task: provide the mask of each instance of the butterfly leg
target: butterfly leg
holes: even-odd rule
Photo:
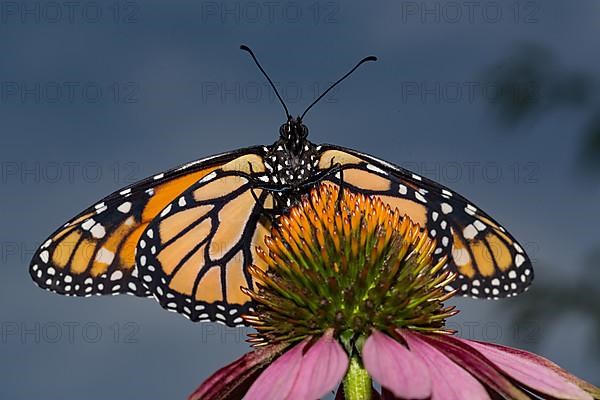
[[[248,162],[250,173],[248,176],[245,176],[249,181],[253,183],[253,185],[250,190],[253,197],[256,203],[260,203],[260,199],[259,198],[256,194],[254,190],[261,187],[262,186],[258,179],[255,176],[255,172],[253,168],[252,162]]]
[[[269,225],[273,225],[276,219],[280,214],[277,207],[272,208],[268,209],[264,207],[265,200],[260,198],[255,191],[256,189],[260,189],[273,192],[274,188],[268,186],[270,185],[265,185],[263,182],[256,178],[254,168],[253,170],[253,166],[250,162],[248,163],[251,174],[245,177],[250,180],[249,181],[253,183],[253,187],[250,188],[251,195],[252,195],[255,201],[261,208],[261,217],[267,219]],[[275,200],[275,197],[272,198]]]
[[[332,158],[330,166],[327,170],[321,171],[314,176],[311,180],[302,185],[305,187],[311,187],[323,180],[332,176],[338,180],[339,180],[339,188],[338,195],[336,201],[337,206],[339,207],[343,198],[344,181],[343,170],[343,166],[339,163],[334,163],[334,159]],[[339,176],[336,175],[339,174]]]
[[[336,200],[338,210],[341,209],[341,203],[343,199],[344,193],[344,179],[343,170],[341,167],[339,173],[340,174],[339,181],[340,186],[337,197],[337,202]]]
[[[326,170],[319,171],[302,183],[290,185],[272,184],[268,183],[257,178],[251,164],[249,164],[251,173],[246,176],[253,184],[252,194],[256,202],[261,201],[253,190],[258,189],[265,190],[272,193],[271,194],[275,203],[273,209],[267,209],[263,208],[264,214],[270,216],[272,220],[285,212],[292,204],[298,198],[323,180],[335,175],[339,172],[341,174],[339,178],[343,183],[343,173],[341,164],[332,162],[331,167]],[[342,201],[338,194],[338,204]]]
[[[320,171],[312,176],[310,179],[304,182],[297,186],[298,188],[303,190],[311,188],[320,182],[332,176],[333,174],[334,178],[337,173],[342,171],[342,168],[341,164],[332,164],[332,166],[326,170]]]
[[[334,163],[335,156],[331,159],[329,171],[327,172],[332,171],[338,173],[339,173],[339,177],[337,177],[339,180],[339,189],[336,201],[336,205],[339,210],[343,199],[344,183],[343,169],[341,164],[339,163]]]

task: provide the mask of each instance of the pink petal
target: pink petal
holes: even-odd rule
[[[521,350],[473,341],[469,341],[460,339],[461,341],[474,348],[495,364],[501,370],[506,374],[525,386],[542,393],[558,399],[581,400],[593,400],[592,396],[585,392],[575,384],[571,382],[548,364],[548,360],[544,363],[539,361],[543,358]]]
[[[472,375],[483,384],[505,398],[516,400],[528,400],[531,398],[521,390],[516,387],[503,375],[497,370],[493,363],[473,348],[465,344],[461,341],[451,336],[436,334],[432,335],[418,334],[420,339],[425,341],[443,353],[455,363],[460,366]]]
[[[485,388],[470,374],[428,343],[419,338],[417,334],[410,333],[408,330],[399,331],[408,344],[411,352],[419,356],[425,363],[428,367],[432,383],[432,393],[431,400],[488,400],[490,398]]]
[[[403,398],[418,399],[428,398],[431,393],[432,385],[427,367],[421,359],[397,341],[383,333],[374,330],[365,342],[362,352],[362,358],[365,366],[370,375],[384,387],[392,391],[395,396]]]
[[[263,371],[250,388],[244,397],[244,400],[285,399],[288,396],[299,373],[302,362],[303,354],[303,350],[307,343],[306,339],[287,351],[273,362],[270,366]]]
[[[209,398],[215,400],[229,399],[232,395],[239,398],[247,388],[266,365],[286,347],[279,345],[275,345],[256,350],[246,354],[234,362],[216,372],[199,386],[188,398],[188,400],[200,400]]]
[[[303,357],[301,367],[293,387],[288,397],[289,400],[293,400],[318,399],[334,389],[341,382],[348,367],[349,361],[347,354],[337,340],[333,338],[332,331],[322,337],[313,345],[308,350]]]
[[[567,371],[558,366],[558,365],[547,359],[532,353],[517,349],[495,344],[485,343],[487,345],[499,349],[499,350],[510,351],[523,356],[528,357],[534,361],[551,369],[567,380],[575,384],[585,391],[591,394],[595,398],[600,398],[600,388],[593,385],[571,374]]]

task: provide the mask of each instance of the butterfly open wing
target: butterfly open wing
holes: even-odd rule
[[[261,261],[254,256],[254,246],[262,243],[269,221],[261,218],[265,204],[271,198],[269,193],[256,187],[257,177],[265,172],[265,167],[259,155],[248,154],[214,170],[175,199],[150,223],[139,241],[137,252],[137,263],[141,279],[165,309],[180,313],[193,321],[212,320],[232,326],[244,323],[240,315],[250,308],[250,300],[239,287],[252,287],[253,283],[246,269],[251,264],[261,265]]]
[[[251,152],[252,148],[224,154],[193,162],[143,180],[131,186],[115,192],[76,216],[52,234],[35,253],[30,266],[30,273],[34,281],[42,288],[65,295],[80,296],[127,293],[139,296],[148,296],[152,293],[140,283],[135,266],[135,249],[142,234],[148,225],[170,202],[192,185],[222,165],[239,157],[247,152]]]
[[[347,188],[367,194],[379,196],[383,201],[405,213],[427,230],[432,238],[436,239],[438,246],[435,251],[438,259],[446,254],[449,258],[447,267],[459,273],[458,277],[447,290],[458,289],[460,294],[480,298],[492,298],[509,297],[522,292],[530,285],[533,279],[533,270],[530,261],[522,247],[501,225],[466,199],[443,186],[402,168],[356,151],[332,145],[322,145],[319,167],[324,170],[332,165],[338,165],[342,168],[338,180]]]
[[[259,181],[268,182],[271,171],[263,160],[268,148],[252,147],[197,161],[152,177],[114,193],[81,213],[51,235],[34,255],[29,272],[38,286],[66,295],[84,296],[126,293],[142,296],[154,296],[164,308],[180,313],[194,321],[211,320],[237,326],[243,322],[240,315],[251,307],[249,300],[239,287],[252,287],[253,283],[246,269],[252,263],[260,265],[260,259],[255,257],[254,250],[268,232],[270,221],[264,211],[274,208],[273,194]],[[331,145],[317,146],[319,177],[314,183],[325,180],[364,194],[377,196],[394,208],[400,209],[423,227],[438,244],[434,254],[438,257],[449,256],[447,267],[459,273],[458,279],[447,290],[457,289],[464,295],[489,298],[508,297],[524,291],[534,278],[531,263],[523,249],[503,227],[463,197],[430,180],[368,155]]]

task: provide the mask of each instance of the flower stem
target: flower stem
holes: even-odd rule
[[[350,361],[349,367],[343,382],[344,392],[346,400],[371,400],[372,390],[372,385],[370,376],[359,360],[357,356],[353,356]]]

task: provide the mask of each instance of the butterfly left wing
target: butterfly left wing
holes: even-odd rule
[[[239,316],[250,309],[250,298],[240,291],[240,287],[252,288],[253,282],[246,268],[253,263],[260,266],[262,261],[255,256],[254,249],[257,244],[262,244],[268,229],[269,221],[264,219],[263,210],[272,199],[271,195],[264,190],[256,187],[261,178],[265,178],[265,167],[260,154],[248,154],[214,170],[175,199],[148,225],[139,242],[136,257],[140,278],[163,307],[170,311],[177,312],[193,321],[216,321],[232,326],[242,325],[243,319]]]
[[[252,149],[246,149],[219,155],[196,161],[148,178],[115,192],[82,212],[53,233],[41,246],[33,256],[29,271],[32,278],[40,287],[50,291],[69,296],[84,296],[127,293],[139,296],[149,296],[150,292],[143,286],[137,277],[134,253],[139,238],[147,226],[159,213],[162,209],[187,188],[218,167]]]
[[[446,254],[449,258],[447,267],[459,273],[458,277],[447,290],[458,289],[461,294],[481,298],[496,298],[513,296],[525,290],[533,280],[533,270],[529,259],[520,245],[506,230],[488,215],[462,196],[435,182],[397,166],[353,150],[331,145],[321,145],[319,168],[325,171],[335,165],[341,167],[336,183],[341,182],[348,189],[380,197],[383,201],[405,213],[429,232],[430,237],[436,239],[438,246],[434,252],[439,259]]]

